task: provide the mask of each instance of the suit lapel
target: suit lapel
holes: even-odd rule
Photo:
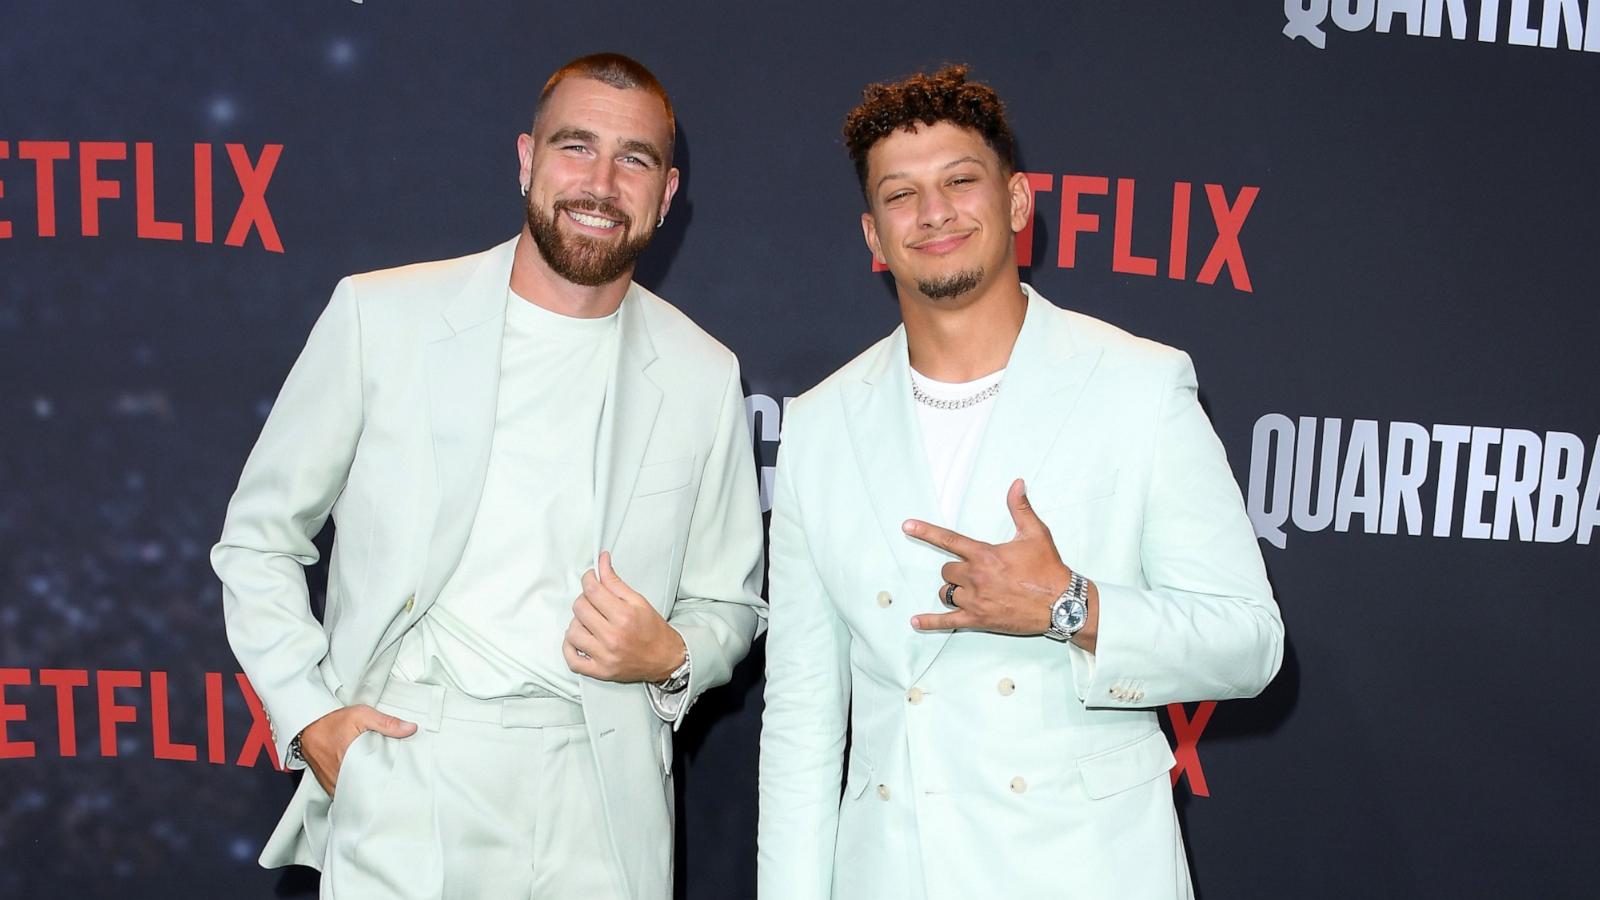
[[[645,373],[658,356],[648,330],[646,302],[637,284],[632,284],[620,307],[617,357],[607,384],[595,449],[594,519],[595,566],[600,550],[611,549],[621,528],[662,402],[662,391]],[[639,811],[633,807],[642,771],[632,764],[638,757],[631,748],[654,744],[653,715],[643,718],[635,714],[643,704],[644,693],[637,684],[621,684],[578,676],[587,732],[597,757],[603,803],[612,823],[628,822],[647,829],[648,817],[640,824]],[[617,845],[633,889],[671,877],[659,871],[653,855],[639,852],[639,843],[623,841]],[[650,598],[659,608],[667,599]],[[630,832],[619,825],[613,834]]]
[[[1055,445],[1100,355],[1098,349],[1082,350],[1073,339],[1065,317],[1057,308],[1028,288],[1029,303],[1025,321],[1012,352],[994,410],[985,430],[958,516],[957,527],[964,535],[992,543],[1009,541],[1016,531],[1004,499],[1014,479],[1034,480]]]
[[[906,339],[903,325],[879,346],[878,357],[859,382],[846,385],[841,392],[849,438],[876,521],[900,571],[899,582],[906,585],[912,596],[903,598],[915,612],[936,611],[935,595],[941,566],[949,559],[945,554],[904,534],[900,526],[909,517],[937,523],[940,513],[920,429],[913,406]],[[935,638],[912,630],[907,622],[905,630],[908,657]]]
[[[1072,335],[1065,314],[1025,285],[1029,303],[1023,325],[1017,337],[964,494],[955,529],[968,537],[993,544],[1012,540],[1016,530],[1006,503],[1006,494],[1016,477],[1032,484],[1066,427],[1077,400],[1100,358],[1099,348],[1084,348]],[[911,672],[913,682],[923,676],[951,635],[942,632],[914,645]],[[934,597],[926,602],[927,612],[945,612]]]
[[[425,347],[428,410],[439,496],[426,562],[419,584],[415,621],[436,598],[460,561],[480,500],[492,442],[497,406],[502,342],[514,240],[491,250],[434,326],[434,337]]]
[[[660,407],[663,392],[647,375],[646,370],[657,357],[645,320],[644,301],[636,284],[632,285],[621,306],[617,358],[607,389],[596,448],[595,508],[598,512],[595,528],[595,554],[612,547],[620,530]]]

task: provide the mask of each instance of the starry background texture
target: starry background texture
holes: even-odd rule
[[[838,128],[865,83],[962,60],[1007,97],[1024,169],[1055,178],[1040,200],[1028,280],[1058,302],[1192,353],[1204,402],[1244,485],[1257,421],[1267,414],[1571,431],[1596,450],[1594,260],[1599,53],[1328,28],[1327,50],[1285,38],[1278,4],[930,3],[431,3],[397,0],[142,4],[21,0],[0,9],[0,217],[14,228],[0,250],[0,669],[27,671],[32,683],[5,687],[8,740],[34,742],[34,756],[0,759],[0,897],[315,897],[314,872],[260,870],[253,861],[294,784],[265,763],[234,765],[251,722],[223,633],[219,587],[206,559],[240,468],[281,381],[340,275],[483,250],[520,227],[515,145],[547,73],[571,56],[611,48],[651,65],[676,99],[683,187],[672,217],[642,262],[637,280],[672,300],[741,355],[748,393],[780,399],[800,393],[897,324],[890,282],[869,272],[856,221],[862,205]],[[1591,887],[1577,865],[1600,839],[1589,637],[1600,623],[1594,545],[1370,534],[1291,531],[1286,549],[1262,545],[1291,636],[1283,673],[1262,698],[1221,705],[1199,744],[1210,796],[1175,787],[1201,897],[1576,897]],[[761,645],[728,686],[701,703],[679,737],[680,897],[752,897]],[[1112,198],[1083,199],[1101,227],[1078,237],[1078,265],[1059,266],[1061,174],[1135,179],[1134,251],[1165,258],[1173,182],[1194,183],[1188,278],[1144,277],[1112,270]],[[265,194],[284,252],[222,243],[241,195],[223,146],[284,147]],[[1212,236],[1202,183],[1261,189],[1240,236],[1252,286],[1194,280]],[[123,142],[128,158],[99,165],[122,196],[100,202],[100,236],[83,235],[78,169],[82,141]],[[184,241],[137,239],[133,143],[153,144],[156,214],[184,224]],[[20,141],[71,141],[55,172],[57,235],[36,233],[37,181]],[[142,687],[117,691],[135,719],[118,727],[115,758],[102,753],[95,678],[103,669],[141,672]],[[59,751],[53,690],[37,683],[42,669],[86,669],[91,683],[75,692],[76,756]],[[154,758],[150,673],[167,672],[172,739],[201,745],[197,763]],[[212,144],[215,242],[193,241],[194,144]],[[205,673],[221,673],[227,764],[208,763]],[[758,438],[753,451],[770,467],[778,445]]]

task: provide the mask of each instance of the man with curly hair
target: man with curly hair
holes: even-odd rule
[[[867,207],[860,220],[867,245],[894,277],[903,326],[788,406],[771,522],[768,674],[760,766],[759,896],[764,900],[930,900],[1189,897],[1192,892],[1167,774],[1174,761],[1154,710],[1167,703],[1254,696],[1271,680],[1281,663],[1283,627],[1250,525],[1221,445],[1197,401],[1195,372],[1187,355],[1054,305],[1020,280],[1013,241],[1034,212],[1029,184],[1014,166],[1011,134],[996,92],[954,67],[867,89],[844,127]]]

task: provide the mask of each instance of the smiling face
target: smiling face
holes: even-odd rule
[[[1025,175],[1005,172],[998,156],[977,132],[946,122],[897,130],[874,144],[868,152],[866,191],[870,210],[861,217],[865,238],[876,259],[889,267],[903,295],[913,287],[916,294],[933,302],[949,303],[972,294],[1002,272],[1015,270],[1014,235],[1027,224],[1032,202]]]
[[[644,90],[614,88],[590,77],[570,77],[562,80],[542,103],[532,134],[519,137],[522,182],[527,186],[527,218],[530,234],[544,261],[560,277],[579,286],[600,286],[630,276],[635,262],[655,231],[658,219],[666,213],[678,183],[678,171],[669,166],[667,157],[672,140],[672,127],[661,99]]]

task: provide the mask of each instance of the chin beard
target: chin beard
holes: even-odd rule
[[[558,276],[577,285],[593,287],[611,283],[629,272],[653,235],[653,228],[636,235],[631,235],[632,219],[613,206],[595,202],[569,202],[555,204],[549,216],[535,206],[531,197],[527,205],[527,220],[532,238],[543,259]],[[618,221],[623,236],[613,243],[607,243],[584,236],[562,233],[555,218],[568,209],[602,215]]]
[[[980,267],[961,271],[937,278],[917,281],[918,290],[930,299],[937,300],[953,299],[974,290],[983,281],[985,273]]]

